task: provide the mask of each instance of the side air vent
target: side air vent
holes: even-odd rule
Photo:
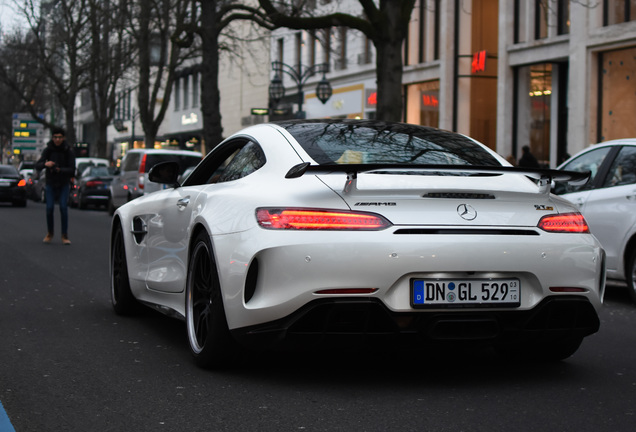
[[[145,237],[147,233],[147,226],[145,222],[139,217],[134,217],[132,224],[132,233],[134,237],[137,244],[141,244]]]
[[[495,196],[491,194],[479,193],[462,193],[440,192],[436,192],[432,193],[428,193],[423,195],[424,198],[436,198],[459,199],[495,199]]]

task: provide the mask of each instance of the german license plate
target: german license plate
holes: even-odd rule
[[[441,307],[518,307],[520,303],[520,280],[514,279],[411,279],[411,305],[416,308]]]

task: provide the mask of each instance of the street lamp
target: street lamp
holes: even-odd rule
[[[316,96],[324,105],[330,97],[333,92],[330,84],[325,75],[329,68],[327,63],[319,64],[304,68],[299,64],[296,68],[279,61],[271,62],[274,73],[274,77],[271,81],[269,88],[269,96],[275,107],[285,94],[285,90],[281,76],[284,73],[291,77],[297,87],[298,99],[298,109],[297,118],[304,118],[304,114],[302,107],[304,99],[303,88],[309,78],[318,73],[322,73],[322,78],[316,88]]]

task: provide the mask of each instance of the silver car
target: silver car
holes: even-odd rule
[[[607,254],[607,278],[627,281],[631,297],[636,303],[636,139],[619,139],[594,145],[576,154],[561,165],[559,169],[571,171],[590,171],[592,176],[589,182],[582,186],[576,186],[557,183],[555,192],[573,203],[578,207],[590,226],[591,231],[601,243]]]
[[[108,203],[109,212],[112,216],[117,208],[130,201],[141,196],[162,189],[162,185],[148,181],[148,171],[159,162],[174,161],[178,163],[182,174],[187,168],[198,165],[202,158],[202,154],[198,152],[174,150],[144,149],[134,149],[128,151],[122,161],[121,166],[110,186],[110,197]]]

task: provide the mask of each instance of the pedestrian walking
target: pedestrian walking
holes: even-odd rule
[[[68,202],[71,180],[75,174],[75,157],[71,148],[65,140],[65,131],[61,128],[54,128],[52,131],[52,139],[43,150],[40,158],[36,163],[36,169],[40,171],[45,169],[45,187],[47,234],[43,240],[44,243],[50,243],[54,235],[54,207],[56,202],[58,202],[60,211],[61,221],[61,231],[63,244],[70,245],[71,243],[68,237]]]

